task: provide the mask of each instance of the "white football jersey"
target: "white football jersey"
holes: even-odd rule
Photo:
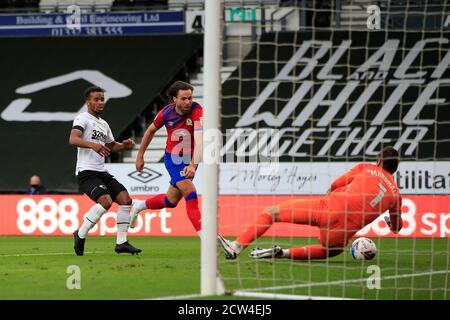
[[[113,142],[114,138],[111,130],[107,122],[101,118],[97,118],[87,112],[82,112],[74,120],[72,129],[77,129],[82,131],[82,137],[84,140],[104,145]],[[98,171],[102,172],[107,171],[105,167],[105,158],[90,148],[82,148],[78,147],[76,169],[75,173],[76,175],[80,172],[86,170]]]

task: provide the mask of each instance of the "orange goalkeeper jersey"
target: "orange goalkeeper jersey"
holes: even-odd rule
[[[401,224],[400,212],[402,199],[399,193],[399,189],[392,175],[379,166],[368,163],[360,163],[334,181],[331,186],[330,203],[330,211],[336,210],[345,212],[346,220],[353,223],[361,228],[375,220],[378,216],[389,209],[391,221],[395,227],[399,223]]]

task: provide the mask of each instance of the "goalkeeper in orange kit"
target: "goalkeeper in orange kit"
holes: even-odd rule
[[[305,199],[289,200],[263,210],[254,223],[246,227],[236,240],[232,242],[219,236],[219,241],[223,248],[227,259],[234,259],[251,243],[266,232],[274,222],[285,222],[315,226],[320,229],[320,244],[288,249],[283,249],[277,245],[267,249],[254,249],[249,255],[254,258],[267,258],[274,257],[304,260],[315,259],[325,259],[340,254],[351,239],[358,231],[375,220],[381,214],[388,210],[391,217],[387,221],[392,231],[396,233],[402,228],[401,207],[401,198],[398,187],[392,175],[396,172],[399,162],[399,153],[392,147],[386,147],[379,153],[377,164],[360,163],[334,181],[331,186],[328,195],[312,199]]]

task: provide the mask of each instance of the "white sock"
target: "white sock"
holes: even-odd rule
[[[145,200],[141,200],[133,199],[133,207],[137,209],[140,213],[140,211],[148,209],[146,205],[146,201]]]
[[[242,252],[243,248],[243,246],[242,245],[235,241],[231,241],[231,245],[234,250],[237,254],[240,254]]]
[[[117,244],[121,244],[127,241],[127,232],[129,227],[130,219],[130,210],[131,206],[129,205],[120,205],[118,210],[117,217],[117,238],[116,242]]]
[[[290,256],[289,251],[289,249],[282,249],[282,257],[284,258],[288,258]]]
[[[88,231],[98,222],[100,218],[107,210],[99,204],[95,204],[97,205],[92,206],[88,212],[85,216],[84,221],[78,232],[78,236],[83,239],[86,238]]]

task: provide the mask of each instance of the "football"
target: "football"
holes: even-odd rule
[[[377,249],[375,244],[371,239],[363,237],[357,239],[352,243],[351,250],[351,254],[354,260],[371,260],[375,257],[377,253]]]

